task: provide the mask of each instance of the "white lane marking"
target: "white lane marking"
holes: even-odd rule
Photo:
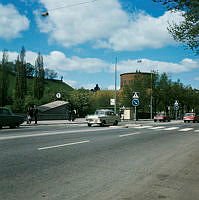
[[[156,127],[148,128],[150,129],[155,130],[158,129],[162,129],[166,127],[164,126],[160,126]]]
[[[134,127],[132,128],[142,129],[147,128],[151,128],[153,126],[137,126],[139,127]]]
[[[119,137],[124,137],[136,135],[141,133],[140,132],[136,132],[134,133],[127,134],[121,135],[117,136]]]
[[[185,131],[183,132],[193,130],[193,128],[185,128],[183,129],[177,130],[182,132]]]
[[[172,127],[163,129],[161,130],[175,130],[180,128],[178,127]]]
[[[194,132],[199,132],[199,130],[195,130]]]
[[[62,134],[73,133],[88,132],[96,131],[107,130],[114,129],[112,128],[96,128],[98,129],[88,128],[90,129],[78,130],[69,130],[65,131],[49,132],[44,132],[35,134],[19,135],[7,136],[3,136],[1,137],[0,135],[0,140],[4,140],[13,139],[21,138],[36,137],[41,136],[56,135]]]
[[[45,147],[38,148],[38,150],[44,150],[48,149],[57,148],[61,147],[74,145],[79,144],[88,143],[91,141],[87,140],[86,141],[82,141],[78,142],[70,143],[58,145]]]

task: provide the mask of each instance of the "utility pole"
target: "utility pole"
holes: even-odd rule
[[[152,121],[153,115],[153,104],[152,106],[153,102],[153,100],[152,91],[153,93],[152,88],[152,84],[153,86],[152,81],[153,83],[152,74],[152,70],[151,73],[151,92],[150,105],[150,111],[151,117],[150,117]]]
[[[115,65],[115,98],[114,111],[116,115],[117,109],[116,105],[117,101],[116,98],[117,100],[117,58],[116,56]]]

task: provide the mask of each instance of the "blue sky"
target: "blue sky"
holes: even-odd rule
[[[117,84],[119,89],[120,79],[120,74],[128,72],[134,72],[139,69],[142,72],[149,72],[156,69],[160,74],[164,72],[168,73],[173,82],[178,79],[185,85],[190,85],[194,88],[199,89],[199,59],[191,50],[185,50],[183,46],[176,43],[168,33],[167,30],[168,23],[180,23],[183,19],[180,12],[176,13],[171,13],[166,10],[159,4],[155,3],[151,0],[44,0],[0,0],[0,56],[1,58],[3,49],[7,49],[9,53],[9,61],[15,61],[22,46],[26,48],[26,61],[34,64],[38,51],[44,56],[44,67],[55,70],[58,74],[59,79],[62,75],[65,82],[75,88],[81,88],[92,89],[97,83],[101,89],[114,89],[114,71],[115,59],[117,56]],[[42,17],[41,13],[47,10],[49,11],[49,17]],[[136,62],[141,59],[143,62]]]

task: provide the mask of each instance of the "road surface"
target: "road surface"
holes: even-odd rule
[[[85,125],[76,125],[70,126],[62,125],[46,126],[24,127],[17,129],[4,129],[0,131],[0,199],[5,200],[92,200],[156,200],[161,199],[178,200],[197,200],[199,196],[199,124],[169,123],[148,123],[140,125],[135,125],[112,127],[88,127]]]

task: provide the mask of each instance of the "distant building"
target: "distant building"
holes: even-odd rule
[[[133,73],[128,73],[120,74],[120,89],[121,89],[125,88],[123,87],[130,84],[136,77],[141,77],[139,78],[144,80],[146,77],[150,77],[151,75],[151,73],[141,72],[135,72]]]
[[[39,112],[38,116],[38,120],[57,120],[68,119],[69,117],[69,113],[70,107],[69,102],[65,101],[55,101],[53,102],[39,106],[38,107]]]

